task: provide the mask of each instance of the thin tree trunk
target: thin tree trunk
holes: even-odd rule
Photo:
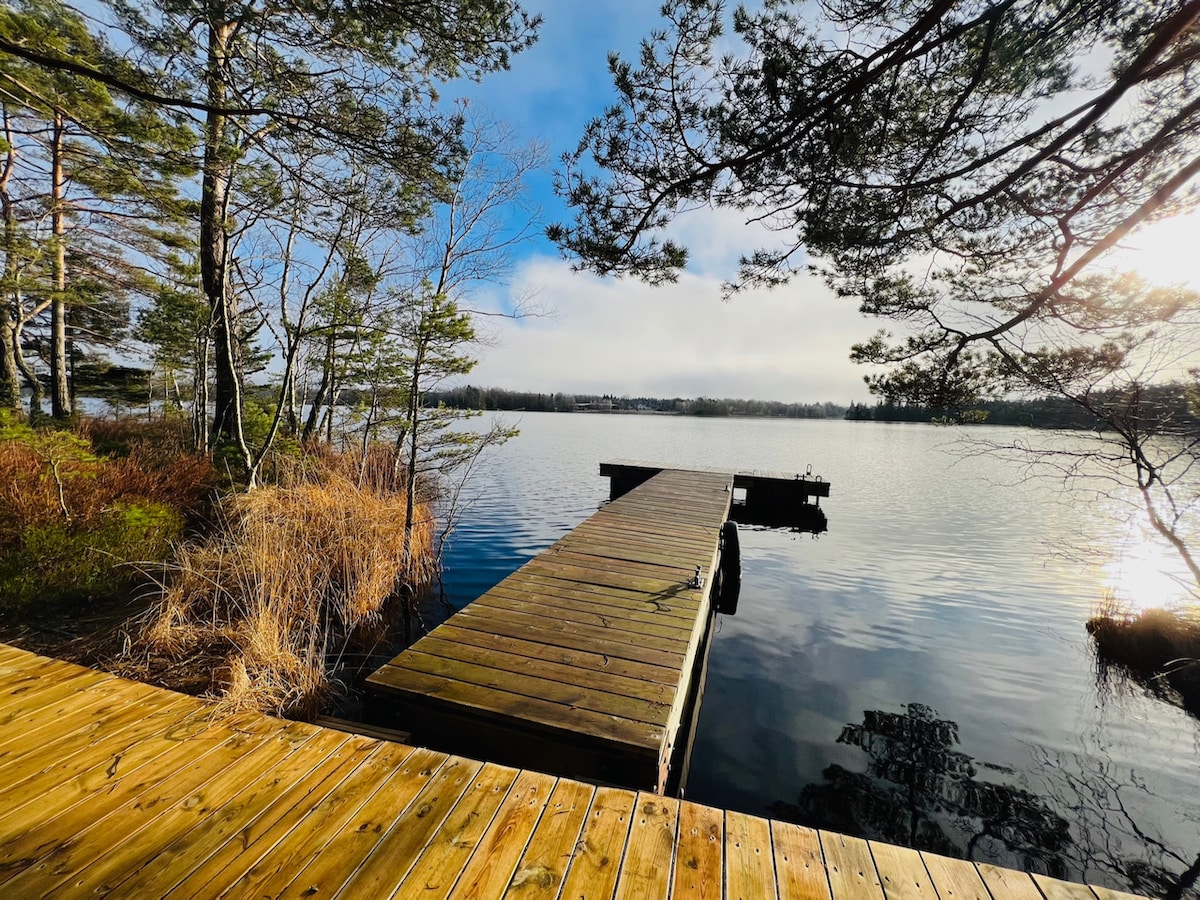
[[[17,357],[20,353],[18,342],[19,307],[17,301],[17,227],[14,208],[8,186],[16,161],[16,147],[9,126],[8,110],[6,106],[3,111],[3,125],[7,148],[0,176],[0,210],[4,223],[4,287],[0,301],[3,305],[0,315],[0,407],[13,410],[21,409],[20,382],[20,371]]]
[[[63,161],[65,126],[62,113],[55,111],[51,148],[51,210],[53,254],[52,258],[53,286],[50,365],[51,375],[51,414],[58,420],[69,418],[72,412],[67,366],[66,327],[66,270]]]
[[[15,351],[15,360],[20,371],[30,388],[31,393],[30,397],[29,414],[31,419],[37,419],[42,413],[42,404],[45,396],[45,392],[41,380],[25,358],[20,348],[21,334],[24,325],[18,320],[14,331],[13,340]]]
[[[0,321],[0,407],[11,410],[19,410],[21,405],[19,369],[16,357],[19,352],[16,344],[17,330],[6,309]]]
[[[237,299],[229,284],[227,219],[234,164],[229,138],[229,118],[218,111],[227,101],[227,79],[230,67],[230,44],[237,24],[228,20],[224,4],[214,3],[210,8],[207,56],[207,97],[210,107],[205,119],[205,140],[200,213],[200,266],[203,288],[210,308],[213,337],[215,384],[212,438],[234,443],[249,472],[251,468],[251,455],[246,445],[242,423],[242,397],[243,375]]]
[[[303,431],[302,440],[309,441],[319,433],[325,404],[332,385],[335,344],[335,336],[331,328],[327,338],[324,358],[322,364],[321,379],[313,399]]]
[[[426,345],[424,313],[418,329],[417,344],[414,354],[408,401],[408,420],[406,424],[410,443],[407,485],[406,483],[404,547],[405,559],[411,570],[412,562],[412,537],[414,524],[415,500],[417,481],[417,467],[419,447],[419,427],[418,419],[421,403],[420,391]]]

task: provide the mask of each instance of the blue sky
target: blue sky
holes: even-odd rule
[[[522,390],[609,393],[632,396],[706,396],[806,402],[868,400],[860,369],[847,360],[849,344],[870,335],[875,327],[858,315],[852,302],[838,301],[819,283],[807,278],[771,292],[751,292],[727,304],[720,299],[720,283],[734,271],[738,255],[761,241],[737,213],[693,213],[676,222],[675,233],[691,247],[693,263],[677,284],[653,289],[631,279],[603,279],[571,271],[554,246],[541,237],[522,248],[507,284],[485,292],[476,305],[503,307],[512,295],[531,296],[551,314],[518,322],[488,321],[494,343],[483,350],[471,383]],[[520,137],[545,143],[551,164],[576,145],[586,123],[613,100],[606,56],[612,49],[627,57],[636,54],[640,40],[660,23],[658,3],[641,0],[531,0],[526,7],[545,16],[537,45],[512,59],[512,68],[461,90],[476,107],[511,125]],[[552,193],[550,170],[530,180],[546,221],[564,220],[570,213]]]

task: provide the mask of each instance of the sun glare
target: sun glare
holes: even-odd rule
[[[1200,291],[1200,253],[1196,252],[1200,244],[1200,211],[1153,223],[1140,229],[1129,239],[1122,243],[1122,248],[1110,257],[1112,264],[1119,269],[1132,269],[1152,283],[1163,285],[1182,283]]]
[[[1150,533],[1137,534],[1137,530],[1131,530],[1127,540],[1115,548],[1110,560],[1102,566],[1102,576],[1105,587],[1112,590],[1119,605],[1134,613],[1157,608],[1170,608],[1183,602],[1189,597],[1187,571],[1177,556]]]

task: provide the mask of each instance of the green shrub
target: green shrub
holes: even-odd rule
[[[22,531],[16,544],[0,557],[0,609],[34,611],[64,603],[74,603],[123,598],[142,581],[139,564],[166,560],[172,543],[183,538],[183,516],[177,511],[157,502],[145,501],[134,504],[118,504],[92,522],[58,520],[31,526]]]
[[[150,435],[100,426],[115,457],[98,455],[88,432],[79,433],[47,427],[36,429],[7,415],[0,415],[0,610],[38,614],[62,604],[126,599],[144,581],[138,564],[161,565],[170,556],[172,543],[183,540],[185,523],[195,524],[204,518],[215,478],[208,457],[164,449],[165,441],[149,441]]]

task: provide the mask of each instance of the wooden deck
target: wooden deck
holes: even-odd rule
[[[730,472],[663,470],[600,510],[552,546],[373,674],[367,682],[376,697],[371,716],[412,732],[416,742],[456,752],[472,752],[510,764],[663,793],[673,775],[690,696],[703,660],[712,615],[710,597],[722,523],[728,518],[733,495]],[[688,586],[697,570],[703,585]]]
[[[47,896],[175,897],[558,898],[763,898],[767,900],[1123,900],[1132,896],[876,843],[632,791],[606,788],[254,714],[219,719],[208,703],[0,645],[0,896],[18,898]]]

